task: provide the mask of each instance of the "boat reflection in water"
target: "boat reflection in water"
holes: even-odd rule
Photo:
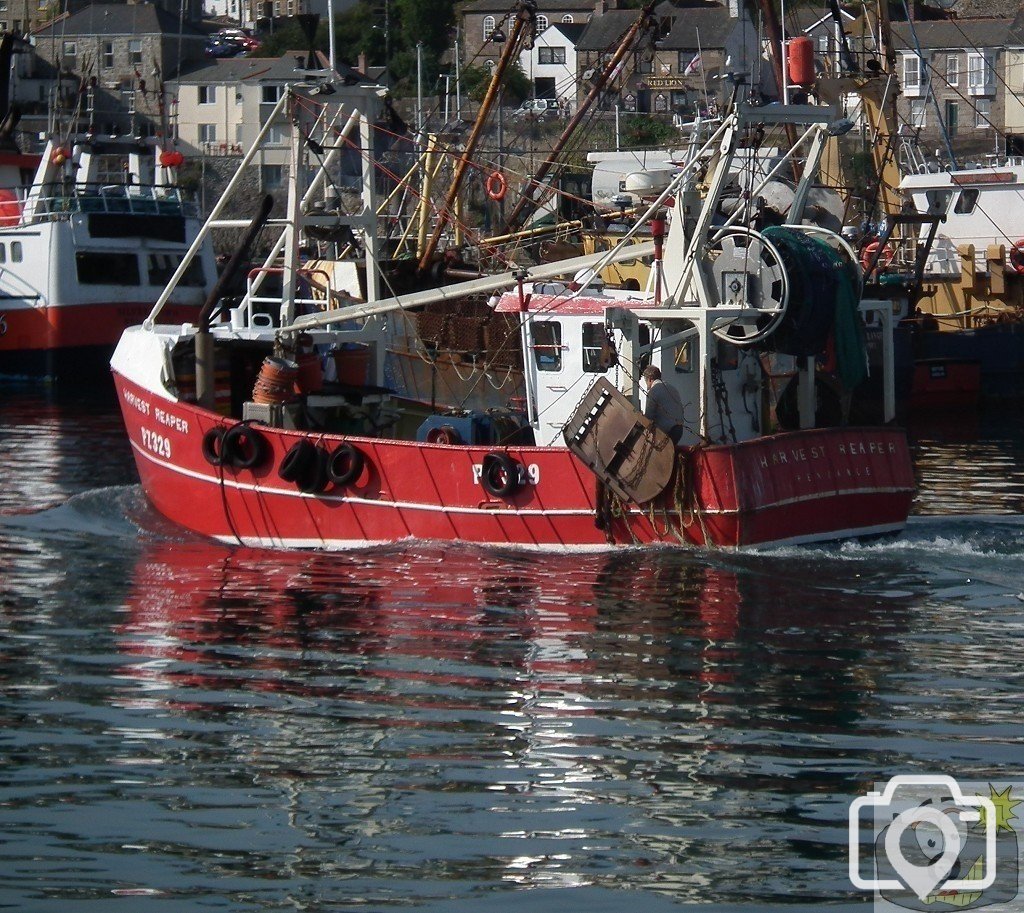
[[[785,840],[807,828],[785,817],[793,792],[856,789],[831,762],[822,734],[859,717],[873,674],[857,661],[902,625],[899,596],[877,609],[864,602],[865,586],[881,585],[887,569],[836,568],[827,585],[828,609],[808,598],[807,557],[713,556],[657,550],[554,556],[421,544],[350,555],[229,551],[201,542],[147,544],[137,562],[119,638],[126,703],[176,734],[144,743],[155,763],[180,763],[184,738],[198,789],[214,780],[230,791],[217,805],[248,797],[226,817],[254,821],[246,838],[259,848],[272,839],[275,872],[287,857],[297,876],[307,865],[349,880],[360,895],[382,901],[402,878],[423,880],[418,896],[447,896],[499,886],[645,886],[682,898],[789,896],[774,853],[754,847],[745,872],[724,861],[740,823]],[[831,851],[817,849],[805,863],[843,874]],[[815,826],[842,850],[840,815],[834,824]],[[247,872],[272,863],[249,851]],[[261,815],[287,817],[268,832]]]

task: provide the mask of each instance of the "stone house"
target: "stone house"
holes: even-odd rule
[[[163,100],[161,90],[163,83],[192,62],[204,59],[205,35],[189,22],[179,26],[179,18],[152,4],[103,4],[93,4],[34,33],[37,70],[28,77],[55,80],[54,87],[67,110],[76,115],[78,128],[105,133],[131,132],[138,135],[151,135],[161,131]]]
[[[495,66],[502,52],[504,38],[508,33],[509,27],[507,19],[511,5],[505,0],[474,0],[462,8],[460,36],[462,58],[465,66]],[[537,35],[541,35],[553,22],[570,25],[587,23],[596,12],[599,16],[610,5],[603,0],[557,0],[537,0]]]
[[[893,42],[897,52],[897,70],[901,91],[897,109],[900,121],[918,136],[922,151],[929,153],[945,148],[941,130],[944,124],[956,155],[975,157],[1002,151],[1004,124],[1008,130],[1006,81],[1004,74],[1014,58],[1006,46],[1013,19],[986,19],[921,21],[892,23]],[[1019,106],[1015,103],[1011,106],[1015,117]]]
[[[619,104],[623,110],[649,113],[693,115],[694,111],[717,107],[724,84],[719,78],[727,55],[742,70],[741,60],[756,53],[756,28],[745,18],[738,18],[738,9],[711,3],[683,7],[665,1],[654,10],[660,31],[653,45],[649,43],[633,52],[613,78],[598,105],[606,109]],[[579,91],[581,95],[589,90],[589,82],[611,57],[623,36],[638,18],[639,10],[611,10],[591,21],[577,45],[580,72]]]

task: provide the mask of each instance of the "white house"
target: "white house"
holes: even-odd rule
[[[584,23],[556,22],[551,24],[536,38],[533,48],[523,51],[520,56],[520,65],[534,87],[534,98],[568,99],[576,100],[577,64],[576,43],[586,27]]]

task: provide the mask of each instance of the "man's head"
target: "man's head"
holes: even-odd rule
[[[655,383],[653,382],[660,380],[662,375],[660,370],[657,366],[649,365],[642,371],[642,377],[646,382],[647,390]]]

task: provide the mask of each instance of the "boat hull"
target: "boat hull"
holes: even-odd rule
[[[154,507],[174,523],[214,539],[256,546],[335,549],[413,538],[552,548],[647,544],[738,546],[819,541],[896,532],[903,528],[915,486],[905,435],[897,429],[821,429],[775,435],[734,445],[695,448],[681,453],[680,467],[668,489],[644,509],[599,497],[594,475],[564,447],[504,447],[500,450],[522,466],[519,490],[504,497],[489,494],[480,480],[485,458],[495,448],[323,435],[260,427],[269,455],[255,470],[210,465],[203,455],[203,437],[213,428],[235,424],[195,405],[158,396],[115,372],[115,383],[143,488]],[[351,484],[308,495],[279,477],[278,470],[288,450],[304,437],[331,451],[345,440],[365,455],[365,468]]]
[[[22,303],[6,306],[0,300],[0,376],[65,379],[76,380],[81,372],[107,374],[110,358],[125,328],[143,323],[152,308],[152,303],[119,301],[82,304],[61,304],[38,306]],[[167,304],[161,319],[168,323],[183,323],[196,321],[200,309],[199,305]]]

